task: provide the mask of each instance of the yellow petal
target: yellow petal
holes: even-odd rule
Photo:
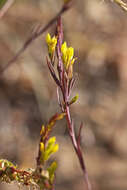
[[[54,144],[56,140],[56,137],[55,136],[51,137],[48,141],[48,144]]]
[[[57,43],[57,38],[54,36],[52,39],[52,45],[53,43],[55,47]]]
[[[73,57],[74,53],[74,49],[71,47],[69,47],[67,51],[68,59],[69,62]]]
[[[53,151],[53,153],[57,152],[59,149],[59,145],[57,144],[55,144],[52,151]]]
[[[72,66],[77,58],[73,58],[70,63]]]
[[[67,46],[66,42],[64,42],[61,47],[61,51],[63,55],[64,54],[65,55],[67,50]]]
[[[46,35],[46,41],[48,45],[51,41],[51,37],[49,33]]]
[[[44,150],[44,143],[41,142],[40,145],[40,151],[43,152]]]

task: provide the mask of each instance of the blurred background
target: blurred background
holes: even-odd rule
[[[75,105],[71,106],[72,114],[75,122],[76,132],[82,120],[84,124],[82,132],[82,147],[87,170],[94,190],[127,190],[127,65],[126,61],[127,57],[127,13],[114,3],[109,0],[102,1],[100,0],[83,0],[77,1],[75,0],[72,8],[63,15],[64,34],[64,38],[68,43],[68,45],[75,48],[75,54],[78,59],[74,67],[77,80],[73,94],[79,93],[79,99]],[[20,57],[17,61],[4,71],[0,76],[0,157],[11,161],[18,164],[20,168],[32,168],[36,167],[36,159],[38,150],[39,132],[42,124],[45,124],[54,113],[60,111],[57,105],[56,86],[52,80],[47,67],[46,62],[47,49],[45,41],[45,33],[35,41],[29,47]],[[1,70],[22,46],[27,38],[34,32],[37,27],[45,25],[60,9],[62,5],[62,1],[53,0],[19,0],[14,2],[5,15],[0,20],[0,68]],[[56,135],[58,141],[60,145],[60,151],[52,158],[58,160],[58,167],[56,177],[56,189],[64,190],[66,189],[77,190],[83,190],[84,183],[81,170],[66,130],[66,122],[64,120],[58,122],[54,130],[52,135]],[[18,190],[17,185],[13,184],[10,185],[0,184],[0,190]],[[53,35],[55,30],[55,24],[47,31]]]

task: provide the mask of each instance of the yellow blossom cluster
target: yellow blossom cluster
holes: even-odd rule
[[[53,55],[56,47],[57,42],[57,38],[55,36],[51,38],[51,35],[48,33],[46,37],[46,42],[48,46],[49,57],[50,55],[51,59]]]
[[[65,42],[64,42],[61,47],[62,56],[62,60],[64,65],[67,71],[69,67],[69,66],[74,64],[74,62],[76,58],[73,58],[74,54],[74,48],[70,47],[67,47],[67,43]]]
[[[74,59],[74,48],[70,47],[68,47],[66,42],[64,42],[61,47],[61,55],[64,66],[69,78],[72,78],[73,74],[73,65],[76,59],[75,57]],[[48,46],[48,50],[49,56],[52,60],[53,57],[57,42],[57,37],[53,36],[55,37],[50,37],[52,36],[48,33],[46,37],[46,41]]]

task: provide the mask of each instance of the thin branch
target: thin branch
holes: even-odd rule
[[[11,6],[13,4],[14,0],[8,0],[2,8],[1,7],[0,14],[0,20],[2,18]]]
[[[13,64],[22,53],[27,49],[30,44],[42,34],[57,21],[60,16],[64,14],[63,13],[67,11],[71,6],[71,4],[69,3],[65,3],[61,9],[56,16],[49,21],[48,24],[47,24],[43,27],[41,27],[39,31],[37,31],[34,33],[29,37],[21,48],[11,60],[1,69],[0,73],[3,73],[9,66]]]
[[[127,3],[126,3],[121,0],[114,0],[114,2],[120,6],[124,11],[127,11]]]

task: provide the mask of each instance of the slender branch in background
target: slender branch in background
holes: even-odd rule
[[[8,0],[5,4],[0,10],[0,20],[2,18],[11,6],[14,2],[14,0]]]
[[[56,16],[49,21],[48,24],[47,24],[43,27],[42,27],[38,30],[36,31],[29,37],[21,48],[11,60],[0,70],[0,73],[3,73],[8,67],[14,63],[17,59],[28,47],[31,43],[41,35],[50,27],[56,22],[59,17],[60,16],[68,10],[69,10],[72,4],[72,1],[74,0],[69,1],[67,4],[66,2]]]
[[[77,58],[73,58],[74,53],[74,49],[72,47],[68,47],[65,41],[63,44],[63,33],[61,19],[59,16],[57,23],[57,30],[56,35],[52,39],[50,35],[51,34],[47,34],[46,41],[48,46],[49,60],[47,58],[47,64],[51,75],[57,86],[57,93],[58,103],[63,113],[67,114],[65,115],[67,123],[68,132],[72,142],[72,144],[78,158],[83,174],[85,182],[87,186],[87,190],[92,190],[91,185],[89,181],[88,176],[86,169],[85,163],[83,158],[83,154],[81,150],[81,146],[80,142],[81,138],[81,130],[83,125],[81,124],[79,128],[78,138],[76,135],[74,127],[74,123],[71,117],[70,109],[70,105],[76,102],[78,95],[77,95],[70,100],[70,96],[72,91],[73,85],[74,87],[75,78],[73,75],[73,65],[76,59]],[[57,71],[51,69],[56,63],[57,65]],[[57,57],[57,63],[52,62],[52,61],[56,55]],[[55,55],[55,51],[56,49],[56,53]]]
[[[125,11],[127,11],[127,3],[126,3],[121,0],[112,0],[117,4]]]

